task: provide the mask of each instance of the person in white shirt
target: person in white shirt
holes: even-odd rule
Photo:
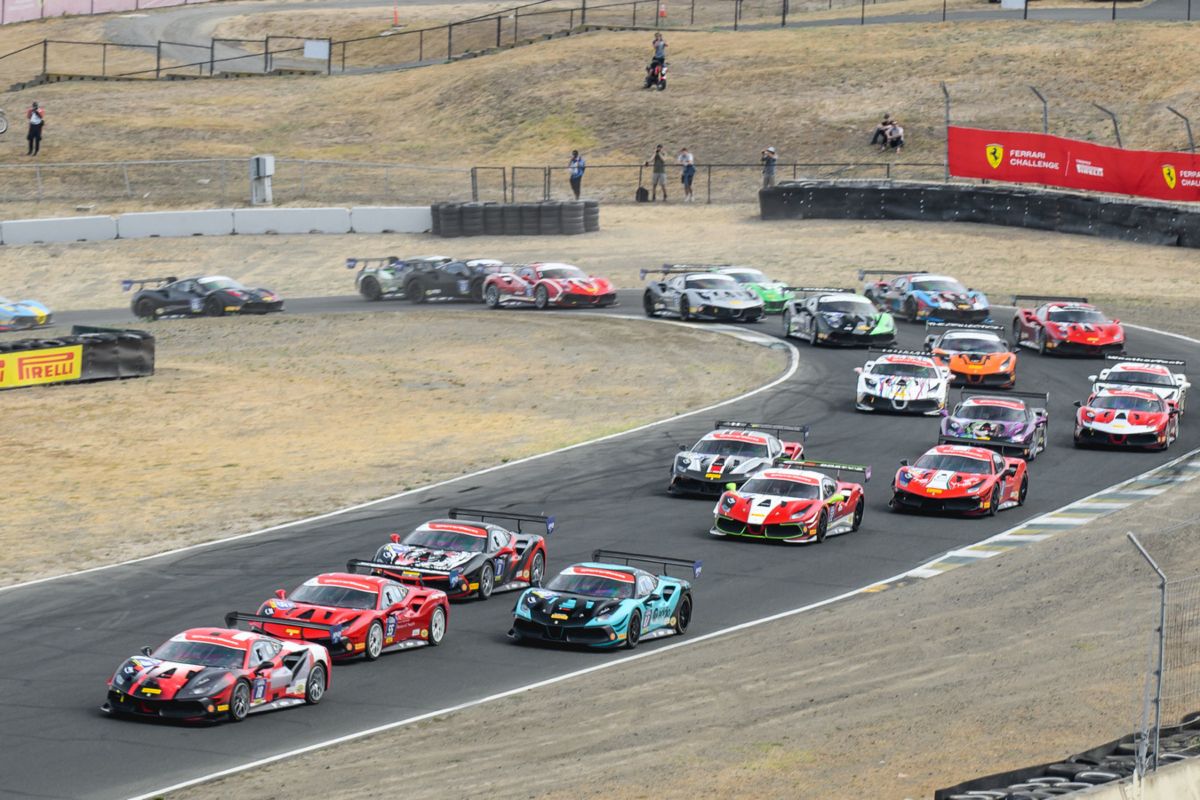
[[[35,156],[39,153],[45,119],[45,109],[34,100],[26,113],[29,126],[27,134],[28,150],[27,155]]]
[[[684,202],[694,202],[693,190],[692,186],[696,170],[694,157],[686,147],[680,150],[677,156],[677,163],[682,167],[681,174],[681,180],[685,195]]]
[[[881,151],[890,148],[898,151],[904,147],[904,129],[897,122],[893,122],[886,131],[886,140],[884,144],[881,148]]]

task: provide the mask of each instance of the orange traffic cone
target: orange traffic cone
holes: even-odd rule
[[[393,27],[399,27],[398,4],[394,4],[393,15]]]

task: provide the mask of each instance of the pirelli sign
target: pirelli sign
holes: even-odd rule
[[[0,389],[5,389],[81,380],[83,376],[83,344],[52,348],[0,353]]]

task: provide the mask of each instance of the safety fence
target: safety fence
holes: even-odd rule
[[[89,15],[119,12],[126,12],[208,2],[210,0],[0,0],[0,25],[12,23],[65,16]]]

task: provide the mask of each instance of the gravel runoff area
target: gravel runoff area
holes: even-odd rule
[[[1123,534],[1135,530],[1169,574],[1191,574],[1200,555],[1200,526],[1158,534],[1170,524],[1196,519],[1200,482],[1194,482],[1058,537],[909,586],[851,600],[410,726],[322,750],[174,794],[172,800],[224,797],[286,798],[305,795],[351,800],[366,786],[381,797],[444,798],[451,783],[454,795],[537,798],[919,798],[962,780],[1064,757],[1134,730],[1140,715],[1144,674],[1157,615],[1155,578]]]
[[[157,374],[150,378],[3,391],[0,402],[8,436],[0,438],[0,482],[9,498],[0,525],[0,585],[136,557],[323,512],[617,431],[721,400],[768,381],[786,367],[786,354],[726,337],[676,326],[589,316],[494,315],[480,312],[206,319],[156,323]]]

